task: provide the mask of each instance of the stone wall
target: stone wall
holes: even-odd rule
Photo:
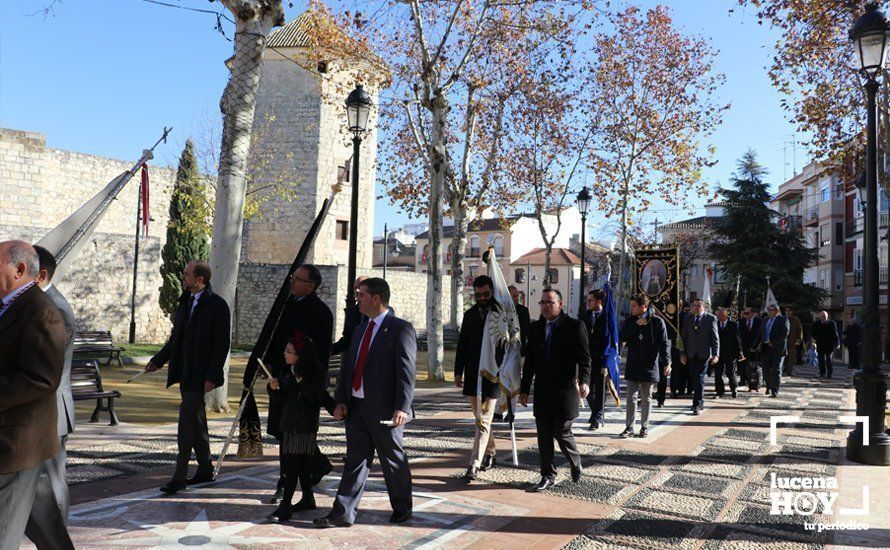
[[[274,299],[289,269],[289,265],[246,263],[241,265],[239,273],[237,307],[234,315],[235,323],[234,340],[239,343],[252,343],[259,334]],[[391,304],[398,316],[411,322],[417,330],[426,330],[427,296],[427,278],[425,274],[387,271],[387,279],[392,290]],[[345,305],[347,268],[343,266],[318,266],[322,274],[323,284],[319,291],[320,296],[335,314],[335,341],[342,331],[343,311]],[[450,292],[447,288],[442,298],[443,312],[450,306]],[[366,275],[382,277],[382,270],[372,269],[359,272]]]
[[[36,241],[90,199],[115,177],[132,167],[141,152],[135,152],[133,161],[112,159],[46,147],[45,136],[39,133],[0,129],[0,240],[17,239]],[[71,272],[57,285],[68,298],[76,315],[79,329],[111,330],[116,341],[125,341],[128,336],[136,212],[139,175],[127,185],[108,209],[83,253],[74,263]],[[140,244],[140,266],[137,287],[137,341],[158,342],[167,338],[170,325],[158,304],[160,278],[160,251],[165,241],[170,192],[175,178],[175,171],[150,165],[151,182],[150,211],[153,220],[149,237]]]

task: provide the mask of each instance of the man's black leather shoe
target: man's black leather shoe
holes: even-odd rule
[[[600,428],[600,424],[601,423],[594,421],[590,423],[589,428],[591,430],[596,430]]]
[[[291,519],[292,515],[291,507],[281,503],[278,507],[273,513],[268,516],[269,521],[276,523],[282,523],[286,522]]]
[[[316,527],[323,528],[348,527],[352,527],[352,523],[347,522],[341,518],[336,518],[328,516],[323,516],[325,517],[317,518],[312,522]]]
[[[192,485],[204,483],[214,482],[216,480],[212,474],[208,475],[200,475],[196,474],[196,475],[186,481],[186,485]]]
[[[496,455],[487,455],[484,456],[481,464],[480,471],[486,471],[495,467],[497,462]]]
[[[571,470],[571,478],[573,482],[578,483],[583,473],[583,469],[580,467],[576,468],[572,467]]]
[[[701,409],[699,408],[693,408],[692,413],[694,415],[700,415],[701,413]]]
[[[641,429],[637,436],[639,438],[645,438],[648,436],[648,432],[647,428],[641,428]]]
[[[388,522],[395,524],[399,524],[403,523],[407,521],[411,518],[413,514],[411,510],[404,512],[393,512]]]
[[[543,477],[538,483],[538,484],[531,488],[531,492],[540,492],[545,490],[554,485],[554,479],[547,477]]]
[[[284,490],[283,487],[278,487],[268,503],[273,504],[278,504],[281,500],[283,498],[283,494]]]
[[[168,494],[175,494],[186,490],[186,482],[178,482],[172,481],[165,485],[160,488],[161,492]]]
[[[468,482],[476,480],[478,475],[478,468],[474,466],[469,466],[463,478]]]
[[[619,434],[619,437],[626,438],[632,437],[634,434],[634,432],[633,428],[626,428],[624,431]]]

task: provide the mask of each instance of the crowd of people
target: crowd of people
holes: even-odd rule
[[[319,528],[350,527],[355,521],[374,456],[378,456],[392,507],[391,523],[404,523],[412,517],[412,474],[403,444],[404,426],[413,419],[416,337],[412,324],[398,317],[390,304],[390,286],[381,278],[358,277],[353,287],[355,302],[346,312],[342,336],[333,343],[334,315],[317,293],[323,282],[319,268],[306,263],[291,273],[289,297],[263,360],[272,374],[265,384],[270,397],[267,431],[279,441],[279,479],[270,503],[277,506],[268,516],[271,522],[286,522],[297,512],[317,509],[312,488],[334,468],[317,443],[321,408],[345,424],[347,448],[343,470],[331,512],[313,521]],[[40,548],[74,548],[67,531],[68,489],[65,480],[66,440],[75,427],[70,381],[75,321],[70,305],[52,283],[56,261],[50,252],[21,241],[0,242],[0,548],[16,548],[25,535]],[[833,377],[832,355],[843,342],[849,349],[850,367],[857,368],[862,330],[854,320],[844,329],[843,340],[825,311],[819,313],[806,340],[801,322],[789,307],[782,316],[777,305],[769,305],[765,319],[748,307],[736,322],[723,307],[710,314],[702,300],[693,300],[680,314],[679,333],[654,311],[645,293],[630,299],[630,310],[619,331],[620,344],[625,350],[625,429],[619,437],[648,437],[652,401],[662,408],[667,398],[691,399],[691,414],[703,412],[707,375],[714,376],[714,398],[724,397],[727,389],[736,398],[740,384],[778,396],[783,376],[791,376],[809,341],[821,377]],[[572,429],[585,399],[590,410],[589,428],[597,431],[604,423],[607,392],[605,292],[596,289],[587,295],[587,311],[577,319],[566,314],[562,295],[555,288],[541,291],[539,318],[532,322],[515,286],[509,288],[520,326],[522,365],[517,404],[526,408],[532,400],[542,478],[528,489],[541,492],[556,483],[555,441],[569,463],[571,480],[578,482],[584,473]],[[204,396],[224,382],[224,369],[230,345],[231,315],[227,303],[211,289],[211,266],[199,260],[188,262],[182,273],[183,288],[168,341],[144,369],[150,373],[167,366],[167,387],[179,385],[178,453],[172,479],[160,489],[168,496],[186,490],[189,485],[214,481]],[[501,387],[479,373],[486,319],[496,305],[493,279],[483,275],[472,281],[475,304],[464,313],[454,364],[454,383],[468,400],[475,422],[475,434],[464,478],[472,483],[480,472],[498,466],[493,430]],[[327,389],[330,354],[342,354],[340,375],[332,396]],[[198,470],[189,478],[189,464],[194,453]],[[298,486],[301,500],[292,502]]]

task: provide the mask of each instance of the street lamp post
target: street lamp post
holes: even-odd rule
[[[366,130],[372,104],[370,97],[361,84],[357,86],[348,96],[346,102],[348,125],[348,129],[353,135],[353,145],[351,203],[348,268],[347,277],[347,288],[352,288],[356,277],[357,263],[357,233],[359,193],[359,159],[362,136]],[[345,299],[347,309],[354,307],[355,299],[352,292],[347,291]]]
[[[869,4],[850,32],[850,37],[856,47],[867,94],[866,201],[864,235],[864,246],[865,258],[862,369],[854,374],[854,386],[856,390],[856,416],[868,418],[867,429],[860,421],[847,437],[846,457],[855,462],[876,465],[890,465],[890,437],[886,432],[885,412],[886,408],[887,376],[880,367],[881,330],[879,312],[878,234],[876,96],[879,86],[877,80],[885,65],[888,30],[887,20],[874,4]]]
[[[591,200],[591,196],[586,186],[577,194],[577,205],[582,218],[581,237],[581,277],[579,281],[579,295],[578,318],[581,319],[586,310],[586,305],[585,284],[587,280],[586,273],[585,255],[586,249],[586,216],[590,206]]]

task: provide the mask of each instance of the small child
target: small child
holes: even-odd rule
[[[283,497],[278,507],[269,517],[272,522],[281,523],[288,521],[294,511],[315,510],[316,506],[312,488],[312,466],[319,450],[316,441],[319,428],[320,407],[324,406],[327,411],[332,414],[335,406],[334,400],[325,389],[324,370],[317,356],[313,341],[301,332],[295,332],[285,348],[284,357],[285,366],[276,378],[271,379],[268,384],[270,393],[282,401],[282,412],[279,422],[279,429],[282,434],[279,451],[283,457],[285,480]],[[291,504],[298,480],[302,491],[302,498],[296,505]]]

